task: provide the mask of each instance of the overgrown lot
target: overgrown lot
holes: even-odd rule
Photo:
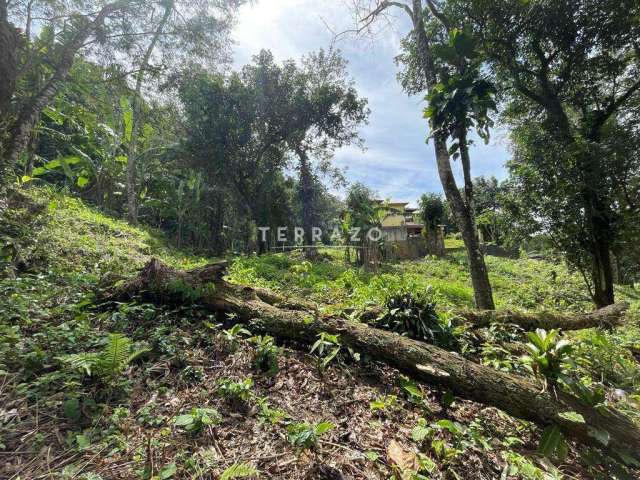
[[[264,478],[637,478],[639,464],[632,454],[617,462],[598,451],[563,440],[550,426],[546,431],[495,409],[454,397],[450,392],[417,383],[342,346],[339,337],[322,336],[312,350],[231,326],[232,320],[203,311],[197,304],[162,307],[141,302],[100,304],[94,295],[106,284],[131,275],[153,255],[178,268],[191,268],[211,260],[170,248],[159,233],[137,229],[103,215],[73,199],[42,189],[32,189],[26,197],[15,197],[0,232],[7,257],[20,257],[21,270],[6,269],[0,284],[0,478],[124,478],[234,478],[253,476]],[[446,257],[384,265],[376,275],[345,264],[340,253],[322,252],[319,260],[311,263],[295,253],[232,258],[228,278],[233,282],[265,287],[314,303],[323,311],[357,320],[360,313],[373,306],[386,308],[382,323],[400,328],[414,308],[434,313],[424,328],[431,341],[494,368],[528,376],[545,388],[570,388],[563,378],[592,405],[613,405],[640,424],[639,293],[629,286],[616,293],[632,304],[624,326],[611,330],[593,329],[549,336],[551,348],[567,339],[571,348],[550,351],[547,364],[530,351],[545,334],[529,335],[509,325],[475,330],[455,317],[454,309],[473,305],[464,254],[454,252]],[[498,308],[543,309],[586,311],[591,304],[579,276],[568,271],[561,262],[487,257]]]

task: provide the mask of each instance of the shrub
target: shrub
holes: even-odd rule
[[[75,354],[66,355],[58,358],[65,364],[90,376],[94,376],[106,380],[112,380],[124,371],[131,362],[142,354],[148,352],[147,348],[136,349],[131,339],[121,334],[109,334],[104,349],[99,352],[86,352]]]
[[[257,336],[252,338],[255,348],[253,359],[253,365],[258,370],[270,374],[276,374],[279,368],[278,361],[278,357],[280,350],[274,343],[273,337],[269,336]]]
[[[458,342],[454,334],[454,330],[450,321],[441,320],[436,313],[435,303],[429,299],[428,293],[422,296],[417,296],[410,292],[402,292],[389,297],[386,303],[386,310],[384,314],[373,322],[376,327],[392,331],[411,338],[428,342],[445,348],[454,349],[458,347]]]
[[[252,392],[253,380],[250,378],[240,381],[235,381],[229,378],[220,380],[217,392],[224,397],[228,404],[237,409],[244,409],[247,405],[248,400],[252,397]]]
[[[334,424],[330,422],[322,422],[314,425],[304,422],[299,422],[297,423],[292,423],[287,426],[287,438],[292,445],[303,449],[314,447],[317,443],[319,437],[334,427]]]
[[[538,329],[534,332],[526,332],[530,341],[525,346],[531,354],[523,357],[523,361],[531,368],[534,374],[544,377],[555,382],[562,371],[562,366],[567,360],[572,347],[569,341],[561,338],[558,330],[552,330],[548,332],[543,329]]]
[[[210,408],[194,408],[188,413],[177,416],[174,421],[175,426],[179,427],[190,433],[195,434],[200,433],[206,426],[220,424],[221,417],[217,410]]]

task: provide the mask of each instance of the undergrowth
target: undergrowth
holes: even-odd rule
[[[261,469],[277,468],[279,455],[292,455],[286,471],[265,474],[300,478],[341,455],[371,478],[402,478],[381,446],[391,436],[403,444],[404,454],[415,451],[416,478],[443,478],[446,471],[463,478],[476,468],[493,478],[557,478],[564,469],[570,477],[628,478],[624,468],[590,449],[568,444],[567,455],[553,466],[537,448],[542,433],[532,425],[397,376],[342,346],[340,338],[320,337],[311,355],[240,325],[232,318],[219,318],[193,304],[163,308],[136,300],[126,303],[101,305],[95,295],[104,279],[130,275],[154,255],[176,268],[192,268],[211,260],[169,247],[157,231],[130,227],[54,190],[38,188],[27,191],[27,200],[8,212],[0,232],[0,238],[16,247],[24,263],[15,271],[6,269],[0,283],[0,450],[15,460],[0,467],[0,478],[118,478],[210,478],[241,471],[253,476]],[[340,256],[329,253],[314,263],[290,253],[236,258],[231,262],[228,280],[269,288],[317,302],[322,310],[351,318],[373,306],[384,307],[383,321],[390,329],[449,348],[496,369],[531,376],[532,381],[549,380],[593,405],[613,405],[640,423],[640,370],[638,366],[640,301],[633,287],[618,287],[617,296],[632,303],[628,325],[609,331],[594,329],[553,336],[572,344],[546,368],[543,345],[529,361],[507,346],[533,341],[516,328],[498,325],[475,333],[456,323],[451,309],[472,306],[472,293],[463,253],[456,251],[445,257],[386,264],[375,274],[344,264]],[[498,307],[582,311],[591,307],[580,278],[560,264],[529,259],[486,258]],[[263,456],[246,454],[248,441]],[[322,405],[317,415],[310,414],[311,405]],[[221,455],[220,443],[234,453]]]

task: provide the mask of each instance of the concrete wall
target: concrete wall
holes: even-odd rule
[[[383,226],[382,231],[384,240],[388,243],[393,242],[402,242],[407,241],[408,237],[406,227],[402,226]]]
[[[421,258],[425,257],[427,253],[425,240],[421,237],[415,237],[413,238],[409,238],[403,241],[389,242],[385,242],[385,257],[389,260],[401,260]]]

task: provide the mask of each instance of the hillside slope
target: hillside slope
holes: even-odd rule
[[[33,189],[14,199],[0,229],[5,254],[18,260],[19,270],[6,269],[0,284],[0,478],[218,478],[230,469],[265,478],[506,478],[633,478],[633,458],[626,467],[576,444],[545,453],[555,464],[537,452],[542,432],[537,427],[479,404],[454,398],[447,392],[412,382],[395,372],[339,347],[339,339],[326,338],[314,354],[236,329],[224,329],[223,321],[191,304],[164,308],[141,302],[97,305],[94,294],[102,279],[131,275],[153,255],[178,268],[190,268],[210,261],[169,247],[159,233],[131,227],[52,190]],[[234,258],[228,275],[232,281],[273,288],[317,302],[322,310],[348,315],[407,291],[426,296],[435,303],[446,326],[452,306],[469,306],[472,298],[463,255],[390,265],[374,276],[346,266],[339,258],[329,256],[314,264],[293,255]],[[640,345],[640,333],[634,315],[639,309],[637,292],[627,286],[617,294],[634,303],[627,327],[610,332],[591,330],[573,333],[574,352],[568,361],[593,392],[603,391],[601,399],[639,420],[640,372],[632,351]],[[579,278],[558,263],[490,258],[488,262],[499,306],[583,310],[590,308]],[[523,341],[522,333],[510,328],[489,328],[480,340],[463,326],[446,330],[467,348],[462,353],[500,370],[530,374],[521,359],[506,346]]]

